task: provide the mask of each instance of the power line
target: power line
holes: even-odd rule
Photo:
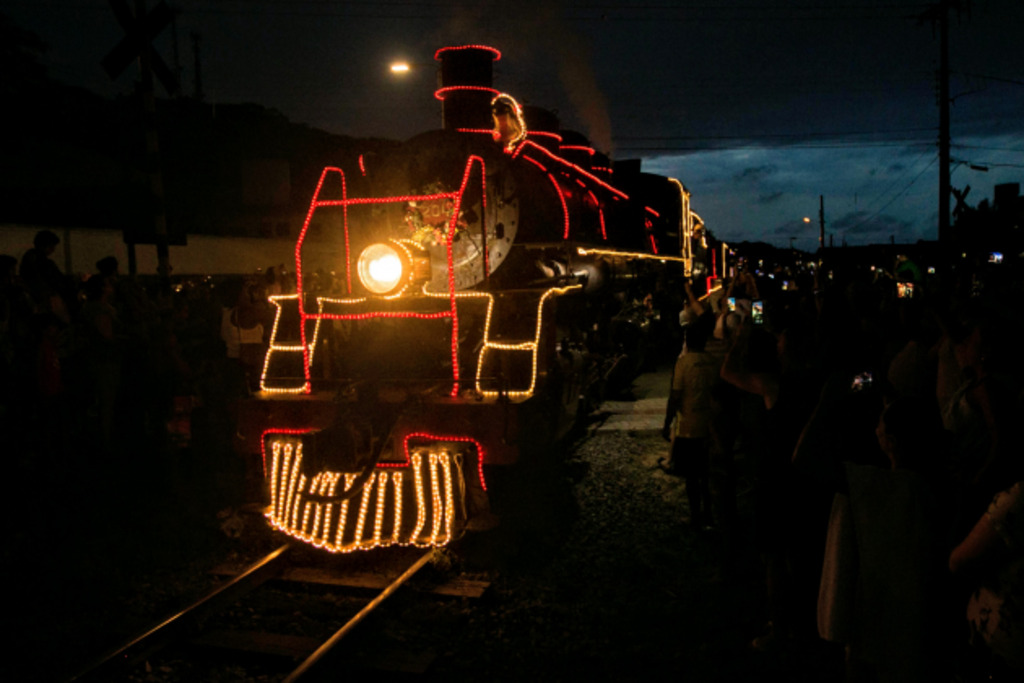
[[[908,147],[924,145],[933,146],[935,141],[926,141],[909,139],[904,141],[834,143],[834,144],[819,143],[774,145],[777,147],[784,147],[788,149],[841,149],[864,148],[891,148]],[[732,145],[725,147],[695,146],[650,146],[616,145],[616,150],[620,151],[641,152],[661,152],[665,153],[676,152],[725,151],[734,151],[763,149],[769,145],[752,143],[741,145]]]
[[[1024,153],[1023,149],[1003,148],[969,145],[954,144],[951,146],[960,149],[971,149],[989,151],[995,151],[1017,153]]]
[[[1024,81],[982,74],[963,72],[954,72],[964,76],[999,82],[1017,85],[1024,85]]]
[[[860,135],[880,135],[894,133],[919,132],[934,132],[935,127],[920,127],[916,128],[892,129],[868,131],[848,131],[805,133],[788,133],[758,134],[757,138],[794,138],[817,137],[836,137]],[[616,138],[616,140],[625,142],[639,140],[669,141],[676,140],[697,140],[714,139],[718,140],[739,139],[748,139],[752,136],[633,136]]]
[[[919,161],[933,150],[927,148],[919,154],[906,166],[905,172],[900,174],[899,177],[895,178],[889,183],[868,202],[866,203],[868,206],[873,205],[880,201],[895,187],[907,177],[913,168],[917,165]]]
[[[887,208],[910,189],[922,175],[930,169],[937,162],[937,157],[933,157],[929,164],[920,172],[898,193],[891,199],[883,205],[876,211],[863,220],[852,226],[843,230],[846,232],[855,229],[867,223],[882,213]]]

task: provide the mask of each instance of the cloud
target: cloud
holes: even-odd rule
[[[832,222],[832,230],[845,236],[856,237],[886,238],[890,235],[904,235],[910,233],[913,222],[886,214],[870,214],[864,211],[855,211],[846,214]]]
[[[758,195],[757,203],[763,205],[775,203],[784,197],[786,193],[779,191],[770,193]]]
[[[773,229],[769,233],[769,235],[780,236],[787,238],[792,237],[797,238],[812,235],[817,236],[819,228],[818,223],[809,223],[805,222],[801,219],[795,219],[784,222]]]
[[[733,175],[733,180],[737,182],[759,182],[777,173],[779,168],[772,164],[766,164],[755,167],[748,167]]]

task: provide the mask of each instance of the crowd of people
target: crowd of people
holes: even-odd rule
[[[721,538],[725,571],[750,547],[763,559],[767,627],[751,644],[766,649],[817,638],[844,645],[850,681],[926,681],[1020,676],[1024,669],[1024,451],[1017,420],[1024,418],[1024,361],[1017,350],[1024,328],[1020,302],[1024,289],[1018,262],[962,264],[932,272],[903,257],[890,268],[832,268],[826,263],[781,281],[743,269],[716,292],[698,296],[687,283],[680,321],[684,335],[666,411],[664,435],[672,443],[662,469],[685,478],[692,526],[700,534],[712,531]],[[121,276],[115,257],[103,258],[88,277],[65,276],[51,259],[59,238],[44,229],[21,259],[0,254],[0,421],[23,468],[78,467],[72,458],[113,462],[188,446],[197,432],[230,454],[234,400],[258,388],[258,374],[275,313],[266,296],[294,292],[294,284],[279,266],[245,278],[196,279],[171,286]],[[311,287],[330,290],[330,275],[311,275]]]
[[[0,254],[0,422],[25,466],[79,466],[84,462],[115,463],[138,459],[140,454],[172,453],[193,443],[193,429],[205,429],[203,437],[224,442],[235,431],[230,427],[235,400],[256,387],[274,311],[266,296],[294,291],[294,285],[280,267],[243,277],[194,277],[172,283],[122,276],[116,257],[110,256],[97,261],[94,273],[74,276],[62,273],[51,257],[60,240],[52,231],[41,230],[22,259]],[[229,440],[220,451],[231,453]]]
[[[750,644],[760,650],[824,641],[843,645],[849,681],[1019,680],[1024,671],[1024,491],[1024,452],[1017,421],[1024,417],[1024,368],[1017,350],[1024,327],[1020,302],[1024,287],[1018,263],[961,263],[936,269],[920,267],[904,255],[889,267],[835,267],[820,263],[776,286],[784,278],[758,277],[747,268],[711,295],[696,296],[688,284],[681,322],[686,337],[675,365],[663,432],[672,445],[660,465],[667,472],[684,477],[694,531],[721,538],[726,571],[743,550],[755,550],[763,564],[766,628]]]

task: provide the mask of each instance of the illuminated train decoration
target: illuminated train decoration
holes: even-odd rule
[[[468,46],[439,50],[445,128],[418,136],[389,151],[359,158],[358,168],[324,168],[295,248],[297,295],[271,297],[277,312],[258,393],[244,411],[243,436],[263,464],[269,524],[291,537],[334,553],[397,545],[442,546],[491,516],[488,494],[490,475],[529,456],[537,443],[549,443],[566,433],[581,414],[616,356],[623,354],[611,332],[629,300],[651,290],[656,279],[699,274],[709,253],[700,220],[690,209],[688,193],[678,181],[612,165],[592,149],[554,130],[533,129],[515,99],[490,88],[490,62],[501,56],[490,47]],[[336,291],[317,291],[310,273],[317,263],[337,269]],[[492,106],[514,116],[511,131],[492,125]],[[308,238],[313,229],[332,238],[318,243]]]

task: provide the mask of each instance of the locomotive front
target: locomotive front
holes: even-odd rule
[[[357,169],[324,168],[295,248],[297,294],[271,297],[277,311],[258,395],[246,405],[242,436],[261,456],[271,525],[288,535],[334,553],[397,545],[440,546],[458,537],[466,528],[491,526],[492,521],[487,482],[496,468],[513,464],[564,433],[579,415],[581,399],[601,366],[593,361],[602,324],[614,315],[613,298],[592,296],[612,280],[636,277],[635,255],[661,255],[658,261],[679,260],[679,238],[653,229],[654,208],[639,205],[599,176],[523,134],[512,143],[446,115],[446,130],[424,134],[388,151],[360,158]],[[446,92],[489,103],[499,93],[472,83]],[[497,57],[489,47],[452,48],[447,56],[459,60]],[[644,254],[621,250],[624,243]]]

